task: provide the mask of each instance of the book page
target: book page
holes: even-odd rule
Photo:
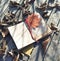
[[[50,28],[48,27],[43,18],[42,19],[39,26],[34,29],[33,28],[31,29],[33,38],[36,40],[36,41],[49,34],[52,32]]]
[[[34,42],[35,42],[32,38],[29,31],[26,26],[24,22],[23,22],[21,23],[20,23],[16,25],[9,27],[8,28],[9,31],[16,45],[18,49],[20,49],[28,45],[33,43]]]

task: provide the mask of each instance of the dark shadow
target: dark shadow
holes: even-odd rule
[[[44,61],[44,50],[42,44],[43,43],[38,43],[37,47],[38,46],[39,46],[37,50],[36,58],[35,61],[40,61],[38,60],[40,56],[42,60],[43,61]]]
[[[37,51],[36,57],[35,61],[39,61],[39,58],[41,58],[41,61],[44,61],[45,56],[49,48],[49,46],[50,46],[52,41],[49,42],[49,44],[45,52],[42,44],[42,42],[48,38],[49,36],[51,39],[52,40],[53,37],[50,35],[47,36],[42,39],[38,41],[41,41],[37,43],[38,48]],[[54,34],[53,35],[54,37]]]

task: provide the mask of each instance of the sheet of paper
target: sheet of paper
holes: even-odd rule
[[[51,29],[48,27],[43,18],[42,19],[39,26],[34,29],[32,27],[31,30],[33,32],[31,32],[34,39],[37,41],[43,37],[51,33]]]
[[[23,22],[21,23],[20,23],[16,25],[9,27],[8,28],[9,31],[16,45],[18,49],[20,49],[34,42],[35,42],[32,38],[29,31],[28,30],[24,22]]]

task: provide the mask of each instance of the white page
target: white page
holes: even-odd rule
[[[34,42],[35,42],[32,38],[29,31],[28,30],[24,22],[23,22],[21,23],[20,23],[16,25],[9,27],[8,28],[9,31],[16,45],[18,49],[20,49]]]
[[[43,18],[42,19],[40,22],[40,25],[34,29],[32,28],[31,27],[31,32],[34,39],[37,41],[43,37],[51,33],[51,29],[47,26]]]

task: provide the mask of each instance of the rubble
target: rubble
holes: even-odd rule
[[[42,59],[45,61],[49,61],[51,60],[58,61],[60,60],[60,56],[58,55],[60,55],[59,50],[60,52],[60,42],[59,44],[60,40],[60,12],[59,14],[60,8],[60,2],[53,0],[53,2],[48,2],[51,0],[43,1],[45,2],[38,0],[40,1],[36,0],[8,0],[4,1],[6,0],[1,0],[0,3],[0,61],[7,61],[9,59],[9,61],[18,61],[23,60],[28,61],[26,60],[30,61],[28,60],[33,61],[40,61],[40,60],[42,61]],[[47,50],[46,54],[44,58],[41,58],[41,56],[39,54],[41,48],[39,47],[40,49],[38,49],[39,42],[33,44],[29,47],[18,51],[19,50],[14,47],[16,47],[14,43],[15,42],[11,42],[10,44],[10,40],[9,41],[8,37],[11,38],[12,41],[12,39],[8,29],[8,27],[13,26],[14,26],[20,23],[25,22],[26,17],[29,15],[30,15],[35,12],[35,11],[40,12],[38,13],[42,15],[43,19],[47,20],[45,21],[48,26],[49,26],[52,31],[51,35],[48,36],[51,36],[49,40],[47,37],[46,41],[48,42],[48,39],[50,43],[46,44],[47,43],[43,42],[43,48],[46,49],[47,49]],[[6,57],[11,57],[10,59],[8,58]],[[38,55],[40,56],[38,58],[37,54]],[[13,43],[13,45],[9,45],[11,44]],[[41,38],[44,39],[45,41],[45,38]],[[34,45],[38,44],[37,45],[37,46]],[[15,48],[10,48],[13,47]],[[8,38],[8,42],[7,40]],[[47,48],[46,46],[47,44]],[[26,50],[27,48],[27,52]],[[46,51],[45,49],[44,51]],[[38,54],[37,53],[38,51]],[[13,60],[10,60],[11,59]]]

